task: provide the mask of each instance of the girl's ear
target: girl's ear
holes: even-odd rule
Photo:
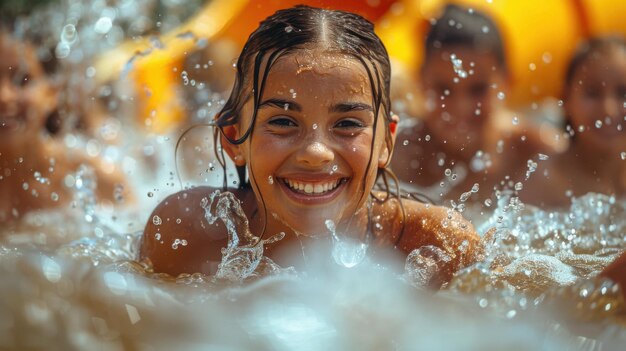
[[[391,136],[390,140],[386,141],[383,146],[383,147],[379,156],[378,165],[379,168],[386,168],[389,164],[391,160],[392,152],[395,144],[397,133],[397,128],[399,121],[399,117],[392,113],[391,120],[389,123],[389,129]]]
[[[392,146],[395,145],[396,138],[397,134],[397,128],[399,124],[400,120],[399,116],[394,114],[392,114],[391,117],[390,128],[391,136]]]
[[[235,145],[228,141],[228,139],[233,140],[239,138],[239,129],[237,125],[232,125],[228,126],[221,127],[222,132],[220,135],[220,142],[223,148],[229,156],[236,166],[244,166],[246,162],[241,151],[240,145]]]

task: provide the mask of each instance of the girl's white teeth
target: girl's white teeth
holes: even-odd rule
[[[295,181],[287,179],[286,181],[290,188],[304,192],[308,194],[313,194],[311,193],[319,194],[335,189],[339,183],[339,180],[335,180],[330,182],[322,183],[307,183]]]

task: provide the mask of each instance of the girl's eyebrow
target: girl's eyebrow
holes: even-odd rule
[[[271,99],[266,100],[259,105],[259,109],[271,106],[286,110],[300,112],[302,111],[302,107],[297,102],[275,98],[271,98]]]
[[[342,113],[356,111],[373,111],[373,109],[371,105],[365,103],[351,102],[345,102],[347,103],[342,103],[336,104],[330,107],[329,110],[331,112]]]
[[[329,112],[334,113],[343,113],[355,111],[373,111],[373,107],[366,103],[350,102],[344,102],[342,103],[335,104],[329,107]],[[259,109],[270,106],[291,111],[302,112],[302,106],[296,102],[291,100],[287,100],[276,98],[272,98],[264,101],[259,105]]]

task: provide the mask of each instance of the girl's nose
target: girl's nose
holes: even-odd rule
[[[0,79],[0,114],[7,115],[11,115],[16,113],[17,107],[18,94],[14,85],[7,79]]]
[[[610,117],[613,121],[617,122],[619,113],[622,109],[619,99],[612,96],[606,96],[603,100],[602,105],[603,113],[604,117]]]
[[[334,152],[329,146],[324,143],[320,141],[310,141],[312,142],[305,143],[302,148],[298,153],[296,157],[297,161],[298,162],[309,167],[320,167],[326,165],[334,160]]]

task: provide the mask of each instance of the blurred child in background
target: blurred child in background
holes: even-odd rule
[[[6,33],[0,33],[0,53],[2,60],[0,67],[0,192],[2,196],[0,203],[0,223],[13,223],[31,211],[59,207],[68,204],[72,198],[72,190],[77,173],[80,169],[86,180],[91,173],[95,184],[95,195],[101,200],[121,199],[128,194],[128,188],[123,186],[124,180],[114,165],[90,157],[76,149],[68,149],[61,140],[50,138],[50,130],[58,131],[58,126],[50,126],[51,117],[57,113],[59,107],[58,100],[59,91],[46,74],[36,54],[35,48],[31,44],[19,42]],[[10,225],[3,228],[10,229]]]
[[[608,194],[623,196],[626,191],[626,135],[624,131],[626,114],[626,41],[621,37],[613,36],[592,39],[582,44],[574,55],[567,69],[563,91],[564,123],[565,135],[569,137],[570,145],[567,151],[550,160],[545,171],[541,172],[531,180],[528,189],[521,194],[525,201],[544,206],[569,206],[571,196],[581,196],[589,192]]]
[[[473,184],[478,184],[483,198],[491,196],[494,188],[507,176],[512,180],[523,180],[529,159],[536,158],[538,153],[551,153],[551,147],[541,142],[537,131],[525,124],[523,118],[504,106],[509,82],[504,45],[498,28],[490,18],[481,12],[448,4],[441,16],[431,26],[425,42],[425,57],[421,68],[420,87],[425,99],[425,114],[423,119],[404,122],[398,136],[398,145],[392,161],[392,168],[401,181],[416,191],[426,195],[436,202],[452,199],[458,201],[461,194],[477,189]]]

